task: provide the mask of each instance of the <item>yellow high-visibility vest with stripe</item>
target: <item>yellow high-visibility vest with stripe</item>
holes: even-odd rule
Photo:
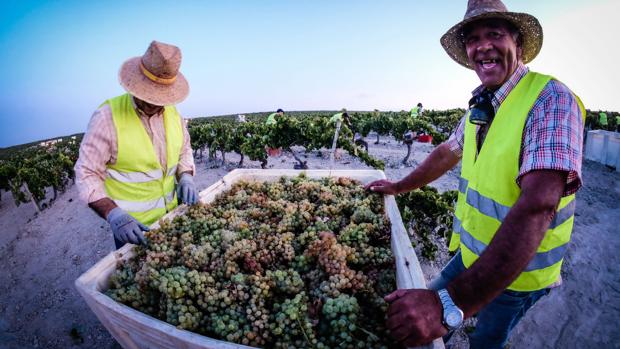
[[[118,206],[142,223],[148,226],[154,223],[166,213],[177,207],[177,200],[175,188],[175,176],[183,141],[183,133],[180,116],[174,106],[166,106],[163,115],[166,134],[167,168],[163,169],[156,155],[152,142],[134,108],[129,93],[107,100],[104,104],[109,104],[117,136],[118,152],[116,164],[108,165],[106,171],[105,188],[108,195]]]
[[[528,72],[519,82],[501,105],[491,125],[479,154],[477,152],[475,125],[466,120],[461,176],[452,237],[450,243],[450,251],[460,248],[464,265],[468,268],[476,261],[491,241],[510,210],[519,198],[521,191],[516,182],[519,172],[519,160],[522,142],[523,130],[529,113],[540,94],[552,77],[532,72]],[[575,194],[561,198],[554,217],[534,257],[529,264],[507,289],[516,291],[532,291],[546,288],[559,279],[562,261],[570,239],[574,220]],[[579,98],[575,95],[584,119],[585,111]]]
[[[414,118],[418,116],[419,112],[419,108],[420,109],[417,105],[416,107],[412,108],[410,112],[410,116]]]

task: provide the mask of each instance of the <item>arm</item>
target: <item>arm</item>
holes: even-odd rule
[[[548,228],[564,190],[567,173],[563,171],[543,170],[529,172],[522,179],[522,194],[510,211],[491,242],[479,258],[473,265],[460,275],[448,286],[448,290],[456,305],[464,311],[466,317],[471,316],[489,303],[511,284],[525,268],[534,256]]]
[[[458,164],[462,155],[464,140],[464,133],[466,116],[463,116],[460,121],[457,127],[448,140],[440,145],[432,151],[419,167],[418,167],[407,176],[399,181],[394,183],[386,180],[379,180],[367,184],[365,188],[380,193],[390,195],[394,195],[419,188],[435,180]]]
[[[104,105],[93,114],[84,137],[80,145],[79,156],[75,166],[76,182],[80,197],[85,202],[101,217],[106,219],[108,214],[116,205],[107,195],[104,185],[104,181],[106,177],[106,164],[115,162],[116,151],[116,131],[113,124],[111,111],[108,105]]]
[[[523,178],[521,196],[511,210],[489,245],[477,261],[468,269],[459,275],[447,288],[456,305],[464,311],[466,318],[473,315],[497,296],[517,277],[533,257],[554,215],[566,182],[566,171],[540,170],[526,174]],[[447,330],[442,323],[442,306],[436,291],[420,289],[396,290],[385,298],[389,303],[387,326],[396,340],[409,347],[430,343],[434,339],[446,334]]]
[[[177,178],[178,182],[177,195],[181,202],[187,204],[194,204],[197,202],[198,198],[196,187],[194,183],[193,178],[195,171],[195,167],[191,145],[190,136],[183,118],[181,119],[184,140],[181,151],[177,169]]]
[[[108,215],[110,211],[117,207],[117,206],[114,202],[114,201],[107,197],[106,197],[93,202],[90,202],[88,205],[91,209],[97,213],[101,218],[106,219],[107,219]]]
[[[366,188],[384,194],[393,195],[405,192],[419,188],[433,181],[441,176],[458,164],[460,157],[452,151],[448,143],[443,143],[433,150],[429,156],[423,161],[421,165],[404,178],[396,182],[390,182],[386,180],[375,181],[367,185]]]
[[[108,106],[104,105],[94,113],[88,126],[87,131],[80,146],[80,155],[75,167],[76,177],[76,182],[80,196],[98,215],[109,222],[113,233],[116,239],[122,242],[130,242],[136,244],[145,242],[142,231],[148,231],[147,227],[137,221],[118,207],[107,195],[104,185],[107,164],[115,162],[116,152],[116,132],[112,120],[111,112]]]
[[[408,191],[419,188],[435,180],[457,165],[460,159],[455,153],[451,151],[449,146],[445,143],[440,145],[435,149],[431,153],[422,163],[422,164],[404,178],[395,183],[397,189],[399,193]]]
[[[182,147],[179,158],[179,162],[177,168],[177,179],[180,179],[183,174],[187,173],[192,176],[195,174],[195,166],[193,156],[193,152],[191,148],[191,141],[189,133],[186,125],[182,117],[180,119],[182,125],[183,133],[183,138],[184,138]]]

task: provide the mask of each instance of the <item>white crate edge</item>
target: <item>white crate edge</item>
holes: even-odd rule
[[[123,348],[179,348],[196,349],[213,348],[230,349],[253,348],[248,346],[218,340],[183,330],[124,305],[116,302],[101,292],[108,288],[109,277],[115,269],[118,261],[134,257],[133,245],[127,244],[122,248],[109,254],[80,276],[75,282],[76,287],[92,311]],[[282,176],[296,176],[303,172],[310,178],[337,177],[349,177],[367,183],[373,180],[386,178],[383,171],[375,170],[285,170],[273,169],[267,170],[237,169],[230,172],[217,182],[199,193],[200,202],[210,202],[220,193],[230,188],[233,183],[240,180],[272,181]],[[397,287],[401,289],[414,288],[426,288],[426,286],[420,265],[403,224],[394,196],[385,196],[386,213],[391,223],[391,247],[395,257],[397,278]],[[441,339],[437,339],[431,344],[418,348],[431,349],[443,349],[444,345]],[[186,211],[187,207],[182,205],[168,214],[163,218],[172,218]],[[150,228],[157,228],[159,223],[154,223]]]

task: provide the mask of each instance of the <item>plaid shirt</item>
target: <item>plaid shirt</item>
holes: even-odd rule
[[[523,132],[520,160],[520,169],[516,182],[519,186],[523,176],[533,170],[555,170],[568,172],[567,179],[563,195],[567,196],[576,192],[582,186],[581,173],[583,135],[583,126],[582,115],[575,97],[565,85],[556,80],[551,80],[545,87],[529,112]],[[508,95],[521,79],[528,73],[529,69],[520,63],[512,76],[498,90],[494,91],[492,103],[496,112]],[[457,156],[462,157],[464,141],[464,133],[466,118],[463,117],[458,126],[447,142],[450,148]],[[476,131],[481,145],[489,127],[476,126]],[[471,95],[477,95],[485,89],[482,85],[473,91]]]

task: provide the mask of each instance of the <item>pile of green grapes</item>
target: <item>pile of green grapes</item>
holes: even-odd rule
[[[137,256],[120,264],[110,280],[109,296],[117,301],[183,329],[219,339],[251,346],[273,348],[393,348],[384,324],[387,305],[383,297],[395,289],[395,268],[390,246],[390,227],[384,212],[383,196],[369,193],[356,181],[346,178],[307,179],[304,175],[292,178],[281,177],[277,182],[238,182],[211,203],[194,205],[183,215],[161,222],[160,228],[145,233],[149,245],[136,247]]]

